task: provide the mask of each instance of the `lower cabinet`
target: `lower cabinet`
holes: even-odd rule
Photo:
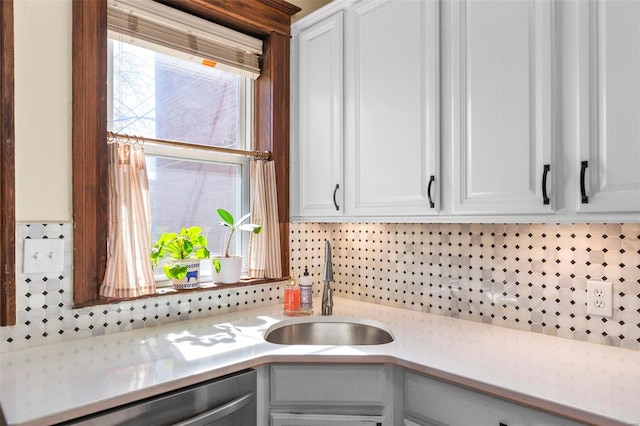
[[[581,423],[435,379],[408,369],[388,364],[272,364],[258,368],[258,426],[473,426],[577,426]]]
[[[466,426],[470,425],[503,426],[576,426],[582,424],[533,409],[433,379],[406,370],[405,374],[404,401],[405,405],[404,426]]]
[[[343,426],[357,425],[366,426],[393,426],[393,375],[396,370],[391,365],[373,364],[273,364],[261,370],[261,388],[269,394],[260,400],[265,410],[259,417],[259,424],[274,426]]]

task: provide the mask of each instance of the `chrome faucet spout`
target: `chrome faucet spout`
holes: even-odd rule
[[[322,315],[332,315],[333,302],[332,291],[330,286],[330,282],[333,281],[333,270],[331,258],[331,248],[330,244],[328,240],[326,240],[325,245],[325,262],[323,274],[324,288],[323,287],[322,305],[321,309],[322,311]]]
[[[333,270],[331,256],[331,246],[329,241],[325,239],[325,262],[323,274],[323,282],[329,282],[333,281]]]

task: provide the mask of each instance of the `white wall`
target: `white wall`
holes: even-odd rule
[[[71,60],[72,0],[14,0],[15,62],[15,94],[16,222],[37,221],[68,221],[72,220],[71,173],[72,73]]]
[[[301,8],[301,11],[292,16],[292,22],[294,22],[331,2],[331,0],[287,0],[288,2],[297,6]]]

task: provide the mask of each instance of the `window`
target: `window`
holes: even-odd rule
[[[125,42],[119,34],[109,35],[109,89],[108,127],[115,133],[141,136],[147,138],[178,141],[203,145],[252,150],[252,139],[253,83],[252,78],[180,58],[180,52],[170,55]],[[242,156],[204,151],[185,147],[178,142],[174,147],[146,142],[145,147],[151,202],[152,228],[151,241],[156,241],[163,232],[178,232],[182,227],[201,226],[212,254],[222,254],[225,228],[218,226],[217,208],[224,208],[239,217],[249,211],[249,159]],[[248,234],[238,233],[231,250],[247,259]],[[202,280],[207,281],[211,273],[211,262],[202,261]],[[169,283],[159,267],[155,274],[159,285]]]
[[[104,274],[106,259],[106,237],[107,233],[106,202],[107,177],[104,159],[106,155],[107,107],[104,101],[107,97],[107,0],[73,1],[73,133],[72,137],[73,171],[74,258],[73,278],[74,308],[98,303],[98,288]],[[284,2],[267,2],[251,0],[210,0],[206,2],[185,0],[163,0],[162,3],[191,14],[259,38],[263,40],[263,53],[260,58],[261,74],[254,84],[254,136],[255,150],[269,150],[276,165],[283,270],[287,271],[289,263],[288,241],[289,201],[289,63],[290,17],[301,9]]]

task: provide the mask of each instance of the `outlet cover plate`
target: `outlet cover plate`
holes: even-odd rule
[[[596,315],[611,318],[613,315],[613,291],[611,282],[593,281],[589,280],[587,283],[587,315]]]

